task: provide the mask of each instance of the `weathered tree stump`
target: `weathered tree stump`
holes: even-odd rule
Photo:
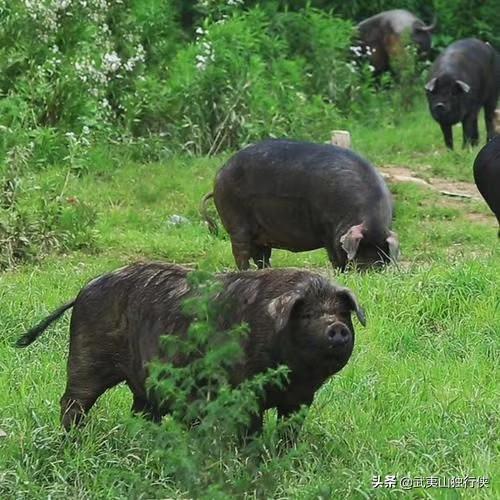
[[[331,144],[336,145],[340,147],[350,149],[352,145],[350,132],[343,130],[333,130],[331,134]]]
[[[496,133],[500,134],[500,108],[499,108],[495,110],[494,124],[494,128]]]

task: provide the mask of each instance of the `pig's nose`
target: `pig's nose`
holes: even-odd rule
[[[351,333],[349,329],[348,329],[346,325],[340,322],[336,322],[328,327],[327,332],[327,336],[329,341],[332,346],[341,346],[349,342],[351,338]]]

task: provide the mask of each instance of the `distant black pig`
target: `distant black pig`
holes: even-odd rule
[[[374,67],[375,74],[379,74],[390,69],[391,60],[404,50],[402,37],[406,31],[412,42],[418,47],[421,52],[426,53],[430,51],[432,42],[431,38],[431,34],[435,27],[435,22],[431,25],[427,26],[417,17],[412,13],[403,9],[387,10],[362,21],[357,27],[362,46],[370,48],[371,60]]]
[[[106,390],[125,381],[133,393],[133,411],[148,414],[155,419],[168,412],[168,406],[158,402],[146,388],[149,362],[158,357],[184,367],[190,360],[181,357],[170,359],[160,350],[159,339],[161,335],[185,335],[191,320],[181,310],[181,303],[192,294],[187,278],[189,270],[179,266],[156,262],[134,264],[99,277],[83,288],[75,299],[61,307],[19,339],[17,345],[21,347],[29,345],[54,321],[73,306],[70,330],[70,340],[66,390],[61,400],[61,422],[67,429],[80,420]],[[285,416],[312,402],[315,392],[329,377],[343,368],[350,358],[354,344],[354,330],[351,320],[351,311],[355,311],[361,323],[365,324],[364,312],[351,291],[330,282],[320,275],[303,270],[283,269],[216,275],[223,289],[214,300],[225,305],[225,315],[219,318],[221,333],[245,321],[250,330],[242,345],[244,357],[229,375],[235,386],[254,375],[282,364],[290,368],[288,384],[282,388],[274,387],[267,391],[249,431],[253,433],[260,430],[264,409],[276,407],[280,416]]]
[[[477,145],[479,138],[477,119],[480,109],[484,107],[485,120],[488,140],[494,136],[494,116],[496,105],[500,92],[500,56],[491,45],[472,38],[452,42],[436,60],[430,70],[430,79],[425,86],[430,111],[432,116],[440,125],[446,146],[453,150],[453,140],[452,125],[462,121],[463,133],[463,145]]]
[[[473,168],[475,182],[481,194],[492,211],[495,215],[500,225],[500,136],[497,136],[485,145],[476,157]],[[500,228],[498,234],[500,239]]]
[[[392,199],[384,180],[371,164],[352,151],[331,145],[285,140],[267,140],[243,149],[231,158],[216,176],[213,194],[205,195],[202,207],[203,214],[213,229],[216,225],[204,211],[204,202],[213,196],[218,213],[231,239],[233,255],[239,270],[247,269],[251,257],[259,268],[270,266],[271,248],[281,248],[296,252],[325,248],[333,265],[344,269],[349,261],[354,261],[361,267],[379,265],[398,258],[399,244],[396,234],[390,230],[393,214]]]

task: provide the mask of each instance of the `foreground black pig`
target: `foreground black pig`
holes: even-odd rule
[[[494,124],[494,114],[500,91],[500,56],[491,45],[472,38],[454,42],[437,58],[430,70],[430,79],[425,86],[430,111],[432,116],[440,125],[446,146],[453,150],[453,140],[452,125],[461,122],[463,129],[463,147],[467,144],[476,145],[479,139],[478,124],[478,115],[483,106],[488,140],[495,135]]]
[[[247,269],[251,257],[259,268],[270,266],[271,248],[280,248],[297,252],[325,248],[333,265],[344,269],[349,261],[354,261],[361,267],[380,264],[397,259],[399,248],[398,236],[390,230],[393,213],[391,196],[383,179],[371,164],[352,151],[334,146],[286,140],[267,140],[243,149],[231,158],[216,176],[213,194],[206,195],[203,201],[203,214],[212,228],[217,227],[205,211],[205,202],[212,196],[223,224],[230,236],[233,254],[239,270]]]
[[[401,8],[382,12],[363,21],[357,25],[360,40],[362,45],[370,47],[371,59],[375,74],[379,74],[390,69],[390,60],[394,57],[402,50],[404,50],[402,36],[407,31],[410,37],[422,53],[429,53],[432,43],[431,34],[435,26],[435,22],[431,25],[427,26],[417,17],[412,13]]]
[[[124,381],[133,393],[133,411],[145,413],[156,419],[168,412],[168,407],[159,404],[145,388],[149,361],[159,357],[166,360],[159,347],[160,335],[184,335],[191,320],[181,312],[181,302],[191,294],[187,279],[189,269],[164,263],[154,262],[133,264],[97,278],[84,287],[74,300],[62,306],[17,341],[19,347],[28,346],[54,321],[73,306],[70,330],[70,342],[66,390],[61,400],[61,420],[65,429],[77,423],[106,390]],[[297,410],[301,404],[310,405],[316,390],[331,376],[346,364],[353,350],[354,330],[351,320],[351,311],[355,311],[361,323],[365,324],[364,313],[351,291],[331,283],[322,276],[302,270],[285,269],[223,274],[217,276],[223,287],[216,300],[226,305],[224,317],[220,318],[221,332],[243,322],[249,324],[250,332],[243,342],[244,360],[231,372],[231,381],[236,385],[258,373],[285,363],[290,369],[288,385],[282,389],[273,388],[267,392],[250,431],[255,432],[261,428],[263,410],[276,406],[279,414],[285,416]],[[169,360],[179,365],[187,364],[189,359],[178,358]]]
[[[500,136],[497,136],[485,145],[476,157],[473,168],[475,182],[478,189],[488,205],[495,215],[500,225]],[[500,228],[498,235],[500,239]]]

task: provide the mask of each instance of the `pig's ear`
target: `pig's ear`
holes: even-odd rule
[[[466,83],[461,80],[456,80],[456,83],[461,90],[465,93],[469,93],[470,91],[470,86]]]
[[[304,294],[301,290],[293,290],[277,297],[270,302],[267,309],[268,314],[270,315],[274,322],[276,332],[277,331],[281,331],[288,323],[292,314],[293,309],[303,300]]]
[[[363,232],[365,228],[364,224],[362,223],[357,225],[352,226],[345,234],[341,236],[340,241],[343,250],[347,253],[347,257],[348,261],[353,260],[356,254],[359,247],[360,242],[363,237]]]
[[[434,91],[436,84],[437,80],[436,76],[435,78],[433,78],[428,82],[427,82],[424,89],[432,93]]]
[[[364,309],[360,305],[355,295],[352,291],[347,288],[341,288],[336,292],[346,298],[350,306],[351,310],[355,312],[358,319],[363,326],[366,326],[366,317]]]
[[[400,256],[400,247],[399,240],[396,233],[390,230],[389,235],[386,239],[386,241],[388,244],[389,251],[389,255],[390,259],[394,262],[398,261]]]

